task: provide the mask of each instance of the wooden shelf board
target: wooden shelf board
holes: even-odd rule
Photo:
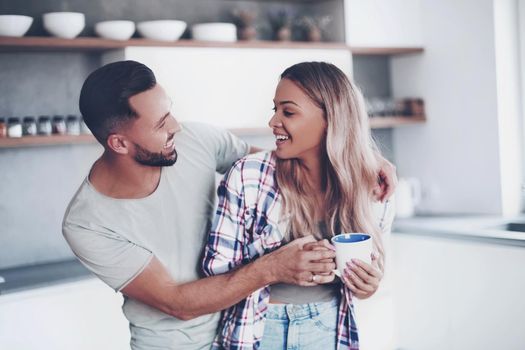
[[[97,143],[96,139],[91,135],[81,135],[77,136],[67,135],[54,135],[50,136],[27,136],[19,138],[10,138],[6,137],[0,138],[0,148],[10,148],[29,147],[42,146]],[[420,124],[426,121],[425,117],[418,116],[416,117],[374,117],[370,118],[370,125],[371,129],[390,128],[405,125],[416,124]],[[269,127],[251,128],[234,128],[228,129],[234,134],[238,136],[269,136],[273,133]]]
[[[426,116],[413,116],[409,117],[391,116],[382,116],[380,117],[371,117],[369,121],[370,123],[370,127],[373,129],[389,128],[401,126],[406,125],[421,124],[426,122]]]
[[[19,138],[12,138],[6,137],[0,138],[0,148],[16,148],[20,147],[43,146],[54,145],[77,144],[84,144],[95,143],[96,139],[91,135],[81,135],[77,136],[69,135],[52,135],[50,136],[26,136]]]
[[[118,49],[123,49],[127,47],[165,47],[230,48],[263,49],[321,49],[326,50],[337,49],[349,50],[356,55],[391,55],[415,53],[423,52],[423,48],[375,48],[349,47],[345,43],[325,42],[286,42],[257,40],[253,41],[222,42],[200,41],[186,39],[170,42],[136,38],[125,41],[112,40],[94,37],[80,37],[73,39],[67,39],[51,37],[0,37],[0,52],[49,51],[104,51]]]
[[[421,47],[391,47],[387,48],[379,47],[349,47],[353,55],[395,55],[412,54],[421,53],[425,50]]]
[[[22,37],[18,38],[10,37],[0,37],[0,51],[6,52],[7,51],[103,51],[117,49],[123,49],[127,47],[206,47],[233,48],[262,48],[285,49],[342,49],[349,50],[349,47],[343,43],[321,42],[298,42],[256,41],[219,42],[205,41],[200,41],[184,39],[172,42],[161,41],[136,38],[125,41],[120,41],[91,37],[81,37],[73,39],[66,39],[50,37]]]

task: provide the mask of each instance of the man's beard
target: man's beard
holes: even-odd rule
[[[160,152],[157,153],[148,151],[147,149],[143,148],[139,145],[134,143],[136,150],[136,154],[134,158],[138,163],[143,165],[157,167],[167,166],[171,166],[176,163],[178,155],[175,149],[168,155],[165,155]]]

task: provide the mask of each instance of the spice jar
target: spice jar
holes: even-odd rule
[[[63,116],[61,116],[57,115],[53,117],[52,122],[52,133],[58,135],[65,135],[66,133],[66,126],[65,121]]]
[[[22,134],[25,136],[35,136],[37,133],[37,127],[36,123],[35,118],[30,116],[26,116],[23,120],[22,129]]]
[[[51,135],[52,131],[52,127],[50,117],[48,116],[40,116],[38,120],[37,129],[38,134],[47,136]]]
[[[84,134],[92,134],[91,130],[88,127],[85,122],[83,118],[82,117],[80,121],[80,125],[81,133]]]
[[[80,123],[78,117],[74,115],[68,115],[66,121],[66,131],[68,135],[79,135],[80,133]]]
[[[19,118],[10,117],[12,118],[8,118],[7,135],[9,137],[13,138],[17,138],[22,137],[22,125],[20,122]]]
[[[5,118],[0,118],[0,138],[5,137],[7,137],[7,127],[6,123]]]

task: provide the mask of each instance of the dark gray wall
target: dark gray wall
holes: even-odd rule
[[[86,27],[80,36],[93,36],[93,23],[105,20],[127,19],[137,22],[158,19],[177,19],[185,21],[190,25],[199,22],[222,21],[230,21],[232,9],[244,9],[254,11],[258,14],[257,22],[262,31],[260,38],[269,39],[270,35],[266,30],[268,13],[275,13],[282,10],[298,16],[303,14],[318,15],[329,14],[334,18],[326,30],[327,35],[326,39],[330,41],[344,41],[344,30],[341,29],[344,24],[343,0],[335,0],[318,2],[294,1],[259,1],[205,0],[91,0],[35,0],[1,0],[0,5],[0,14],[22,14],[34,17],[34,22],[27,35],[47,35],[42,25],[41,15],[47,12],[64,11],[83,12],[86,16]],[[334,7],[340,10],[333,11]],[[189,33],[185,34],[186,38]]]

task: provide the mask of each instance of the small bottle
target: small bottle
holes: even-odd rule
[[[26,116],[23,120],[22,129],[23,136],[35,136],[37,133],[37,127],[36,123],[35,118],[30,116]]]
[[[1,117],[3,118],[0,118],[0,138],[5,137],[7,137],[7,127],[5,118]]]
[[[66,121],[66,131],[68,135],[80,135],[80,123],[78,117],[74,115],[68,115]]]
[[[56,135],[65,135],[66,133],[66,126],[65,122],[64,117],[59,115],[55,115],[52,120],[52,133]]]
[[[12,118],[8,118],[7,135],[9,137],[14,138],[18,138],[22,137],[22,125],[20,122],[19,118],[11,117]]]
[[[47,136],[51,135],[52,131],[52,127],[50,117],[48,116],[40,116],[38,120],[37,129],[38,135],[42,135]]]

